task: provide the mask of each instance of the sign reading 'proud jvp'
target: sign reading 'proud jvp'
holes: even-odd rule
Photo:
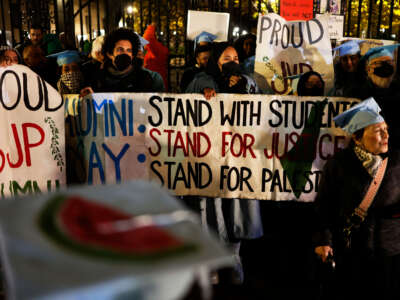
[[[64,112],[63,100],[57,91],[27,67],[20,65],[17,65],[5,68],[0,68],[0,198],[11,195],[43,192],[53,190],[65,183]]]

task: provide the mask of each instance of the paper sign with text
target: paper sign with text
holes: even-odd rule
[[[338,15],[326,14],[329,19],[328,26],[330,39],[339,39],[343,38],[344,26],[344,15]],[[317,19],[326,16],[323,14],[317,14],[316,17]]]
[[[0,198],[19,195],[52,191],[65,184],[65,151],[64,112],[63,99],[56,90],[27,67],[19,64],[5,68],[0,68]]]
[[[280,3],[280,13],[283,18],[288,21],[295,20],[309,20],[313,18],[313,0],[281,0]]]
[[[358,99],[310,97],[220,94],[209,102],[200,94],[129,94],[115,93],[111,94],[94,94],[83,100],[71,95],[65,98],[66,104],[76,108],[65,126],[71,137],[78,139],[77,148],[83,158],[87,184],[113,183],[137,178],[154,181],[178,195],[197,195],[214,197],[283,200],[313,201],[323,166],[329,157],[347,144],[348,138],[342,130],[334,127],[333,117],[357,103]]]
[[[334,74],[332,60],[331,45],[328,28],[328,19],[326,16],[318,19],[312,19],[308,21],[298,21],[288,22],[278,15],[274,14],[268,14],[266,15],[260,15],[258,19],[257,42],[255,64],[255,77],[258,85],[262,87],[266,84],[272,89],[275,94],[287,94],[291,92],[290,81],[287,77],[293,75],[304,73],[312,70],[316,72],[320,73],[325,83],[325,94],[332,89],[334,81]]]

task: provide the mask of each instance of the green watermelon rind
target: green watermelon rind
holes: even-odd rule
[[[42,232],[59,246],[66,250],[69,250],[78,254],[96,258],[108,259],[115,261],[142,261],[146,262],[152,260],[158,260],[182,254],[196,250],[198,248],[195,244],[185,243],[181,246],[175,247],[171,249],[163,249],[158,252],[146,253],[130,253],[115,251],[97,246],[84,245],[71,239],[58,228],[56,219],[57,213],[60,209],[67,195],[57,195],[49,201],[39,214],[38,223],[39,227]]]

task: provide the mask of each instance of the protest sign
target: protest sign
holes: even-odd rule
[[[284,19],[288,21],[295,20],[309,20],[313,18],[313,0],[284,0],[280,1],[280,9],[281,15]]]
[[[333,117],[359,101],[358,99],[284,96],[219,94],[214,100],[206,101],[200,94],[94,94],[82,101],[71,95],[65,98],[66,105],[71,102],[79,102],[76,118],[69,121],[66,126],[72,137],[79,137],[79,146],[87,173],[86,180],[88,184],[112,183],[137,178],[155,181],[178,195],[199,195],[213,197],[310,201],[314,199],[323,165],[331,155],[346,145],[347,137],[340,129],[334,128]]]
[[[327,16],[329,19],[328,26],[330,39],[339,39],[343,38],[344,24],[344,16],[342,15],[338,15],[328,14]],[[318,19],[324,16],[323,14],[317,14],[316,17]]]
[[[305,21],[299,21],[287,22],[281,17],[275,14],[268,14],[266,15],[260,15],[258,20],[257,41],[255,64],[256,81],[260,87],[269,86],[275,94],[287,94],[291,92],[290,83],[288,76],[299,74],[312,70],[321,74],[322,77],[325,82],[325,93],[332,89],[334,81],[334,74],[332,60],[331,46],[328,28],[328,20],[326,16],[322,18]]]
[[[187,39],[193,40],[199,34],[204,31],[208,32],[217,36],[216,41],[228,41],[229,17],[230,17],[229,13],[223,13],[199,11],[188,10],[187,27]]]
[[[0,197],[15,196],[22,194],[45,192],[56,189],[65,183],[65,155],[64,114],[63,99],[57,91],[27,67],[20,65],[15,65],[5,68],[0,68],[0,190]]]
[[[141,181],[134,181],[118,185],[108,185],[96,187],[76,187],[58,192],[33,196],[28,202],[25,196],[0,201],[0,232],[1,264],[4,268],[4,280],[8,299],[128,299],[157,299],[170,300],[183,298],[193,283],[194,274],[201,265],[211,269],[232,266],[233,262],[232,255],[220,245],[216,239],[203,231],[196,216],[190,212],[164,190],[152,184]],[[111,226],[120,226],[124,222],[132,222],[128,228],[109,231],[104,232],[104,224]]]

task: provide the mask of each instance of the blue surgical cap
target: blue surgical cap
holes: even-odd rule
[[[368,62],[374,59],[381,57],[385,57],[385,56],[389,57],[393,59],[394,58],[393,53],[393,52],[396,48],[400,46],[400,44],[395,44],[393,45],[387,45],[379,47],[371,48],[367,51],[363,57],[364,60],[365,58]]]
[[[194,48],[196,48],[196,45],[201,42],[205,42],[212,43],[217,37],[217,36],[208,32],[204,31],[203,30],[200,34],[195,37],[194,42]]]
[[[379,113],[381,110],[374,98],[371,97],[367,99],[352,107],[334,118],[335,124],[342,129],[347,132],[351,134],[361,129],[371,125],[379,123],[384,122],[383,118]]]
[[[74,62],[78,63],[80,62],[80,58],[79,53],[75,50],[68,50],[61,52],[52,54],[47,56],[48,57],[52,58],[56,57],[57,59],[57,63],[60,67],[61,66],[65,64],[69,64]]]
[[[344,43],[333,49],[334,51],[339,50],[339,55],[340,57],[346,55],[353,55],[359,53],[360,53],[360,48],[359,44],[364,41],[360,40],[351,40]]]

